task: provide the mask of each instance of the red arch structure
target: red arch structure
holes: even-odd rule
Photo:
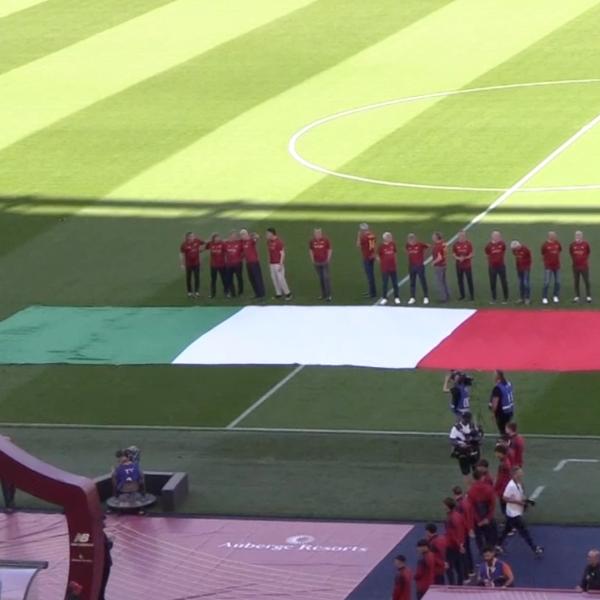
[[[94,482],[87,478],[64,471],[41,461],[15,445],[7,438],[0,436],[0,474],[3,481],[29,494],[46,501],[63,507],[67,522],[69,534],[69,581],[76,581],[83,586],[82,600],[98,600],[104,562],[103,512]]]

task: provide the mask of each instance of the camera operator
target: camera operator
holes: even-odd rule
[[[464,477],[467,483],[470,479],[470,475],[478,461],[480,457],[480,448],[483,437],[483,432],[481,428],[472,422],[472,417],[471,413],[467,411],[462,414],[451,430],[449,436],[453,449],[451,456],[458,460],[460,470]]]
[[[506,504],[506,521],[504,529],[498,541],[498,550],[502,552],[502,545],[506,538],[512,530],[516,530],[532,550],[536,556],[540,557],[543,553],[543,548],[534,543],[522,516],[529,506],[534,506],[535,502],[526,497],[523,485],[523,470],[519,467],[512,468],[512,478],[504,490],[503,499]]]
[[[470,388],[473,383],[473,379],[465,373],[460,371],[452,370],[445,378],[443,386],[443,392],[451,394],[450,407],[451,411],[458,417],[470,410]]]

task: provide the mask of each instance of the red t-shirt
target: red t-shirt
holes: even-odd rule
[[[413,243],[406,243],[405,247],[407,252],[410,266],[423,266],[424,262],[424,256],[425,250],[429,249],[429,245],[421,242],[417,242]]]
[[[433,261],[433,266],[446,267],[447,244],[443,241],[439,241],[434,243],[432,251]]]
[[[497,242],[489,242],[485,248],[485,252],[488,257],[488,262],[490,267],[499,267],[504,266],[504,257],[506,249],[506,245],[502,240]]]
[[[527,271],[531,269],[532,261],[532,257],[529,248],[522,244],[519,248],[513,250],[513,253],[516,259],[516,267],[519,272]]]
[[[418,561],[414,577],[417,591],[421,594],[424,594],[434,582],[435,566],[435,559],[431,551],[426,551]]]
[[[398,571],[395,578],[392,600],[411,600],[411,590],[412,572],[407,566]]]
[[[190,241],[185,240],[180,247],[180,252],[184,255],[185,265],[187,267],[194,267],[199,266],[200,262],[200,250],[204,243],[199,239],[195,239]]]
[[[225,246],[224,242],[221,241],[217,242],[210,242],[207,244],[207,248],[210,252],[211,262],[211,267],[218,268],[223,268],[225,265]]]
[[[496,502],[496,497],[494,489],[488,482],[481,481],[474,481],[469,490],[467,496],[472,507],[473,511],[473,518],[476,525],[485,519],[491,521],[494,517]]]
[[[581,271],[588,269],[588,261],[591,251],[590,244],[586,241],[577,242],[575,241],[570,244],[569,249],[573,264],[573,268],[576,270]]]
[[[458,512],[457,510],[452,510],[448,512],[445,524],[447,546],[448,548],[457,549],[464,545],[467,533],[467,528],[466,517]]]
[[[458,241],[454,243],[453,248],[453,255],[456,257],[465,257],[473,255],[473,247],[470,241],[467,240],[463,242]],[[471,258],[461,261],[457,261],[458,268],[463,271],[471,269]]]
[[[495,480],[494,488],[499,499],[502,499],[504,491],[511,478],[511,474],[512,464],[509,457],[507,456],[503,459],[502,459],[498,466],[496,481]]]
[[[560,268],[560,253],[563,249],[559,241],[545,241],[541,248],[541,252],[545,269],[556,270]]]
[[[523,437],[517,434],[509,438],[509,456],[512,464],[515,466],[523,467],[524,461],[525,442]]]
[[[242,260],[243,250],[242,244],[240,240],[235,240],[231,241],[224,241],[225,251],[225,261],[228,266],[236,266],[240,264]]]
[[[313,259],[316,263],[327,263],[329,256],[329,252],[331,248],[331,245],[328,239],[324,237],[320,238],[321,239],[312,238],[309,243],[309,247],[312,253]]]
[[[446,536],[438,534],[435,534],[429,541],[429,546],[430,550],[434,556],[434,572],[436,576],[444,575],[445,573],[446,554],[448,545]]]
[[[256,240],[251,238],[242,240],[243,256],[247,263],[255,263],[259,262]]]
[[[380,244],[377,251],[381,262],[381,271],[385,273],[397,272],[396,253],[396,243],[392,241],[390,242],[385,242]]]
[[[277,264],[281,263],[282,253],[284,249],[284,245],[282,241],[278,237],[267,240],[267,244],[269,259],[270,264]]]
[[[364,259],[373,260],[376,254],[376,236],[372,232],[368,231],[360,234],[360,246],[362,255]]]

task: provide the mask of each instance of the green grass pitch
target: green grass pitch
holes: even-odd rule
[[[307,254],[310,229],[320,224],[334,244],[333,289],[336,304],[361,304],[364,280],[354,242],[358,223],[368,221],[378,234],[390,230],[399,241],[412,231],[427,239],[437,229],[449,237],[493,203],[502,192],[405,188],[330,177],[302,166],[287,152],[290,138],[308,124],[335,113],[390,100],[475,88],[502,89],[428,98],[349,115],[311,130],[297,144],[302,157],[325,168],[363,178],[437,186],[509,189],[600,113],[600,2],[551,0],[285,0],[144,0],[92,2],[14,0],[0,10],[0,319],[34,304],[77,306],[174,306],[187,304],[177,254],[182,233],[191,229],[203,236],[244,226],[260,231],[276,225],[288,246],[288,277],[298,303],[313,304],[319,291]],[[115,448],[132,442],[142,446],[146,467],[188,469],[193,487],[184,511],[206,513],[395,519],[432,518],[442,513],[439,500],[459,478],[443,436],[397,435],[403,432],[446,432],[452,423],[438,373],[305,367],[233,428],[228,426],[293,371],[293,367],[174,367],[0,366],[0,422],[17,442],[48,460],[90,476],[107,470]],[[522,374],[512,376],[517,392],[518,420],[525,435],[572,436],[530,438],[527,462],[528,487],[546,486],[534,517],[540,521],[581,523],[595,520],[600,466],[571,464],[558,473],[552,469],[563,458],[598,458],[600,441],[599,374]],[[579,138],[469,231],[479,253],[474,263],[478,307],[488,303],[486,276],[481,248],[494,227],[534,248],[533,291],[537,303],[541,292],[539,246],[551,228],[567,243],[579,227],[593,246],[592,283],[599,281],[600,224],[600,125]],[[485,409],[491,374],[476,372],[475,407],[491,430]],[[564,269],[563,303],[573,295],[568,269]],[[568,498],[573,487],[584,488],[575,507]],[[44,429],[31,424],[72,425]],[[526,86],[535,82],[563,82],[555,85]],[[373,344],[386,332],[372,331]],[[204,280],[201,304],[208,304]],[[510,263],[511,291],[517,293]]]

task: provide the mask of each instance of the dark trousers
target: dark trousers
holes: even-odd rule
[[[14,502],[16,491],[15,486],[4,481],[0,480],[4,502],[6,508],[14,508]]]
[[[458,548],[447,547],[446,560],[448,564],[447,576],[449,585],[462,585],[465,578],[465,554],[461,554]]]
[[[399,298],[399,290],[398,283],[397,274],[394,270],[393,272],[382,272],[382,297],[387,299],[388,287],[391,280],[393,290],[395,298]]]
[[[440,574],[442,575],[434,575],[434,584],[437,585],[445,585],[445,578],[444,574]]]
[[[517,271],[518,278],[519,284],[520,297],[522,301],[529,300],[531,296],[530,281],[530,270],[524,270],[522,271]]]
[[[524,521],[522,516],[515,517],[507,517],[504,529],[499,539],[498,545],[502,545],[508,535],[512,530],[516,530],[531,549],[535,551],[535,545]]]
[[[317,263],[314,265],[318,276],[322,298],[327,299],[331,297],[331,287],[330,278],[329,263]]]
[[[219,275],[223,286],[224,293],[227,293],[226,273],[224,267],[211,267],[211,287],[210,294],[213,298],[216,294],[216,289],[217,279]]]
[[[480,552],[487,546],[496,546],[498,541],[498,534],[496,521],[492,520],[490,523],[480,526],[475,526],[475,533],[477,545]]]
[[[424,297],[428,297],[428,288],[426,279],[425,274],[425,268],[423,265],[409,267],[410,291],[410,295],[414,298],[416,294],[416,284],[417,278],[419,279],[422,289]]]
[[[505,430],[507,424],[511,421],[513,417],[513,413],[505,413],[500,410],[495,413],[495,419],[498,430],[501,435],[505,435],[506,431]]]
[[[465,545],[464,565],[465,571],[465,575],[467,575],[474,572],[475,565],[472,552],[471,545],[471,540],[468,531],[465,536],[464,547]]]
[[[504,300],[507,301],[509,296],[507,279],[506,274],[506,268],[503,264],[502,266],[490,266],[488,270],[489,272],[490,287],[491,291],[492,299],[494,302],[497,298],[497,282],[498,278],[500,279]]]
[[[472,272],[471,268],[465,269],[461,269],[458,262],[456,266],[457,277],[459,292],[459,299],[462,300],[465,298],[465,278],[467,283],[469,294],[470,300],[474,300],[474,288],[473,281]]]
[[[226,293],[231,296],[242,295],[244,290],[244,286],[242,270],[242,264],[226,266],[225,270],[226,276]],[[237,280],[237,291],[236,287],[234,279]]]
[[[98,599],[101,600],[105,600],[105,593],[108,582],[110,575],[111,566],[104,567],[102,578]]]
[[[256,262],[251,262],[246,264],[247,268],[247,275],[253,290],[256,298],[265,298],[265,289],[260,263]]]
[[[581,270],[573,269],[574,280],[575,296],[580,298],[580,280],[583,279],[586,291],[586,296],[589,297],[591,296],[589,273],[588,268]]]
[[[365,273],[367,278],[368,286],[368,293],[371,298],[376,298],[376,291],[375,274],[374,269],[375,259],[364,259],[363,262]]]
[[[190,267],[186,266],[186,287],[188,293],[198,293],[199,289],[200,281],[200,269],[199,265]],[[193,281],[193,288],[192,285],[192,279]]]

